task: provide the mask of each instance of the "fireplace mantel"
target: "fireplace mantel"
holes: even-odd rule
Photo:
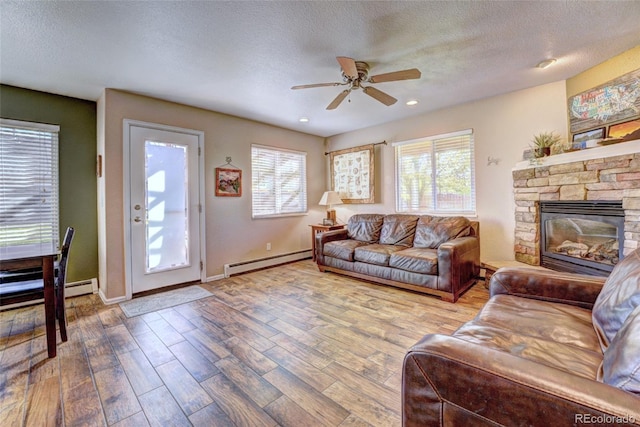
[[[640,140],[631,141],[551,156],[531,161],[520,162],[512,171],[515,205],[515,237],[514,248],[515,260],[534,265],[540,265],[540,245],[541,231],[539,225],[540,201],[591,201],[596,200],[621,201],[624,212],[624,241],[623,254],[625,255],[640,247]]]
[[[612,157],[629,154],[640,153],[640,140],[630,141],[571,152],[554,155],[536,159],[518,162],[512,170],[520,170],[544,166],[548,166],[595,159],[602,158]]]

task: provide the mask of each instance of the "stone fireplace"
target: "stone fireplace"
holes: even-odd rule
[[[619,253],[621,257],[640,247],[640,140],[551,156],[543,159],[518,163],[512,172],[515,198],[515,234],[514,251],[516,260],[532,265],[540,265],[544,262],[549,268],[565,271],[571,271],[549,264],[547,250],[543,257],[543,231],[541,225],[541,202],[573,202],[582,201],[595,202],[617,202],[621,209],[620,218]],[[580,251],[581,245],[575,245],[566,249]],[[605,225],[595,232],[607,233]],[[600,274],[578,269],[574,271],[590,274]],[[576,226],[581,229],[587,223],[581,223]],[[611,240],[612,236],[605,239],[601,243]],[[561,214],[553,218],[563,219]],[[603,274],[609,274],[606,267]],[[556,251],[558,245],[554,243]]]

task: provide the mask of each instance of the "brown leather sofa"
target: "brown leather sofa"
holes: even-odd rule
[[[502,268],[493,275],[490,282],[490,299],[475,318],[461,327],[451,336],[428,334],[407,352],[404,360],[402,389],[404,426],[480,425],[485,426],[563,426],[587,424],[598,425],[640,425],[640,249],[622,259],[607,279],[528,268]]]
[[[349,218],[346,229],[319,233],[316,237],[316,260],[320,271],[330,271],[384,284],[440,296],[444,301],[455,302],[462,293],[474,284],[480,269],[479,223],[462,217],[442,217],[395,214],[356,214]]]

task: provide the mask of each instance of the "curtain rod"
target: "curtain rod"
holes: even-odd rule
[[[345,150],[354,149],[355,149],[368,146],[369,145],[374,145],[372,146],[381,145],[387,145],[387,143],[385,139],[384,141],[376,143],[371,144],[367,144],[360,146],[349,148]],[[342,150],[336,150],[332,151],[323,153],[326,155],[339,151],[344,151]]]

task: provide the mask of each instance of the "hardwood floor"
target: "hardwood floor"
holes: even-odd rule
[[[368,283],[330,273],[320,273],[311,261],[303,261],[200,285],[214,293],[213,297],[128,319],[118,305],[104,306],[96,295],[67,299],[69,341],[58,345],[58,358],[47,359],[43,308],[38,306],[0,312],[0,419],[4,426],[58,425],[169,426],[400,426],[401,365],[405,351],[426,333],[450,333],[474,316],[489,296],[481,280],[454,305],[429,296]]]

